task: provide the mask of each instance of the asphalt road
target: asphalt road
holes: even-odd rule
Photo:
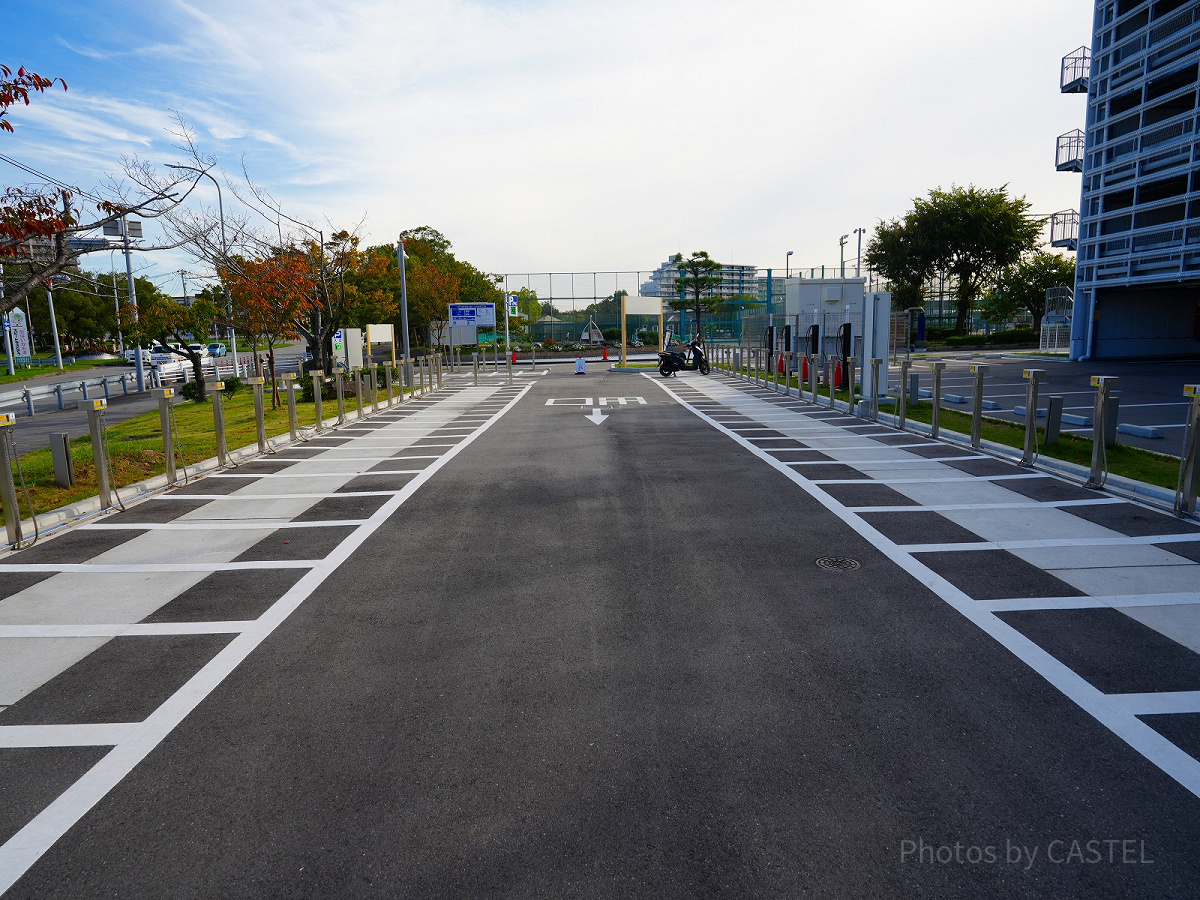
[[[514,385],[444,392],[441,404],[417,405],[108,518],[114,530],[84,529],[5,558],[0,618],[47,579],[92,577],[95,594],[74,601],[117,604],[138,625],[0,709],[0,740],[8,726],[141,723],[115,745],[0,749],[0,872],[17,878],[5,897],[990,897],[1190,896],[1200,875],[1200,802],[1192,791],[1086,710],[990,614],[962,613],[956,592],[980,581],[977,564],[937,564],[934,578],[845,506],[852,488],[877,491],[858,506],[912,503],[882,484],[862,484],[823,452],[780,465],[761,448],[790,440],[742,411],[742,388],[712,400],[691,381],[601,373],[580,377],[558,370]],[[299,525],[221,547],[253,572],[224,563],[184,588],[135,563],[195,559],[205,528],[231,542],[247,517],[280,516]],[[1000,561],[988,571],[1000,597],[1083,594],[1044,571]],[[1200,689],[1197,655],[1175,643],[1181,660],[1145,668],[1179,675],[1171,690]],[[919,535],[926,544],[979,539],[925,519]],[[1010,621],[1045,648],[1062,633],[1019,614]],[[71,575],[69,567],[92,559],[129,571]],[[907,445],[868,425],[862,439],[882,450]],[[876,524],[898,542],[916,519],[888,525]],[[1195,740],[1195,723],[1183,722],[1179,745]],[[330,467],[350,478],[323,488]],[[1110,502],[1084,491],[1073,503]],[[907,457],[926,465],[924,442]]]

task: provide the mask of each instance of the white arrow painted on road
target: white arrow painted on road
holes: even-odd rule
[[[589,420],[598,425],[602,423],[608,416],[602,413],[599,408],[593,408],[590,415],[588,416]]]

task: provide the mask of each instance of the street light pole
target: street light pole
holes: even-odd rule
[[[53,299],[53,284],[54,276],[52,276],[45,281],[47,291],[51,330],[53,339],[56,363],[57,368],[61,371],[64,369],[61,353],[60,345]]]
[[[406,254],[403,240],[398,238],[396,249],[396,254],[399,266],[401,279],[401,304],[402,326],[403,331],[402,338],[403,353],[405,362],[405,380],[411,388],[413,375],[410,349],[408,312],[406,286],[406,273],[405,264]]]
[[[228,263],[228,247],[226,235],[222,193],[219,183],[210,173],[205,170],[191,166],[166,164],[168,168],[191,171],[208,178],[217,188],[223,261]],[[236,334],[233,322],[232,300],[228,285],[222,281],[226,296],[227,332],[234,369],[234,377],[240,377],[237,353]]]
[[[790,257],[793,255],[794,251],[790,250],[786,252],[785,263],[785,278],[790,278]]]
[[[855,272],[855,277],[859,278],[861,274],[862,240],[865,229],[861,228],[857,228],[853,230],[857,235],[857,241],[858,245]]]
[[[127,284],[127,290],[135,326],[138,321],[138,308],[132,270],[128,229],[126,216],[122,215],[119,219],[126,266]],[[135,366],[137,390],[142,393],[145,389],[145,374],[140,346],[135,354]]]
[[[845,271],[844,248],[850,235],[844,234],[839,238],[840,260],[840,278],[845,279]]]

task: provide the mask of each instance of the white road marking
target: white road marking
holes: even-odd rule
[[[869,541],[886,556],[1045,679],[1049,683],[1195,796],[1200,798],[1200,762],[1116,703],[1040,646],[1000,619],[989,610],[885,536],[860,516],[845,507],[811,481],[675,395],[666,385],[657,386],[679,403],[780,473]]]
[[[132,735],[140,723],[110,723],[106,724],[25,725],[0,726],[0,748],[33,748],[83,746],[115,746]],[[5,873],[0,869],[0,894],[11,886],[12,880],[5,880]]]
[[[1131,715],[1145,715],[1191,713],[1200,712],[1200,691],[1180,691],[1175,692],[1116,694],[1107,695],[1109,702]]]
[[[184,562],[164,564],[111,564],[85,563],[7,564],[0,566],[0,572],[60,572],[81,574],[130,573],[191,572],[211,572],[274,569],[310,569],[320,565],[321,560],[286,560],[282,561],[256,561],[208,563],[200,562]]]
[[[1200,604],[1200,593],[1186,592],[1182,593],[1158,593],[1073,597],[1014,598],[980,601],[980,605],[992,611],[1020,611],[1050,609],[1063,609],[1112,608]]]
[[[895,506],[846,506],[856,513],[875,513],[929,511],[936,512],[987,509],[1011,509],[1103,505],[1121,504],[1127,502],[1119,498],[1104,497],[1103,498],[1076,500],[1008,502],[1004,503],[937,504],[925,505],[916,504]]]
[[[278,479],[297,478],[312,480],[317,478],[336,477],[355,477],[369,475],[376,475],[415,474],[424,470],[363,470],[361,471],[336,471],[315,473],[311,472],[303,473],[288,472],[266,473],[244,473],[223,471],[209,474],[206,478]]]
[[[334,492],[325,492],[274,494],[245,494],[241,493],[229,494],[159,494],[148,496],[145,500],[217,500],[254,501],[288,499],[346,498],[362,496],[393,496],[397,491],[338,491]]]
[[[127,623],[80,625],[0,625],[0,638],[60,638],[141,636],[220,634],[235,634],[243,632],[253,622],[249,621],[204,621],[200,622],[156,623]]]
[[[1009,550],[1065,547],[1120,546],[1195,542],[1200,541],[1200,533],[1118,537],[1117,538],[1096,537],[1024,540],[992,542],[966,542],[943,544],[917,544],[901,545],[909,553],[943,552],[981,550]],[[1180,564],[1195,564],[1181,558]]]
[[[931,483],[971,482],[1013,480],[1049,477],[1043,473],[1030,473],[1028,474],[954,477],[902,478],[829,479],[812,480],[811,483],[816,485],[859,483],[868,482],[878,484],[908,484]],[[927,462],[938,462],[938,459],[928,459]]]
[[[220,530],[268,530],[358,526],[365,523],[366,519],[300,521],[272,519],[259,519],[242,521],[222,520],[190,520],[186,522],[146,523],[110,523],[100,522],[78,526],[78,530],[99,531],[193,531]]]
[[[323,560],[305,564],[313,567],[261,616],[235,638],[144,721],[113,733],[117,746],[0,847],[0,895],[4,892],[162,741],[206,697],[384,523],[388,518],[437,472],[505,415],[533,386],[532,382],[520,391],[491,418],[387,500],[370,518]],[[35,728],[63,727],[84,729],[97,726],[29,726]],[[179,571],[183,566],[165,566],[166,571]],[[113,567],[127,572],[131,567]],[[274,568],[290,567],[275,563]]]

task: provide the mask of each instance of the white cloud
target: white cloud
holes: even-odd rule
[[[235,173],[244,154],[249,171],[302,219],[351,223],[368,210],[369,242],[390,241],[400,229],[427,223],[445,232],[463,256],[492,271],[652,267],[670,252],[706,248],[757,265],[777,265],[789,248],[797,266],[836,262],[838,234],[904,213],[912,197],[938,185],[1005,183],[1045,213],[1078,203],[1078,178],[1053,171],[1053,138],[1083,122],[1083,101],[1057,94],[1058,57],[1087,39],[1090,11],[1026,0],[886,2],[882,0],[718,2],[507,3],[442,0],[420,3],[349,0],[340,4],[254,0],[176,1],[142,9],[140,41],[121,56],[123,65],[142,64],[143,77],[108,83],[99,70],[114,48],[83,35],[63,35],[95,74],[34,120],[46,135],[87,142],[106,154],[120,148],[172,158],[168,108],[178,109],[200,132],[202,148]]]

